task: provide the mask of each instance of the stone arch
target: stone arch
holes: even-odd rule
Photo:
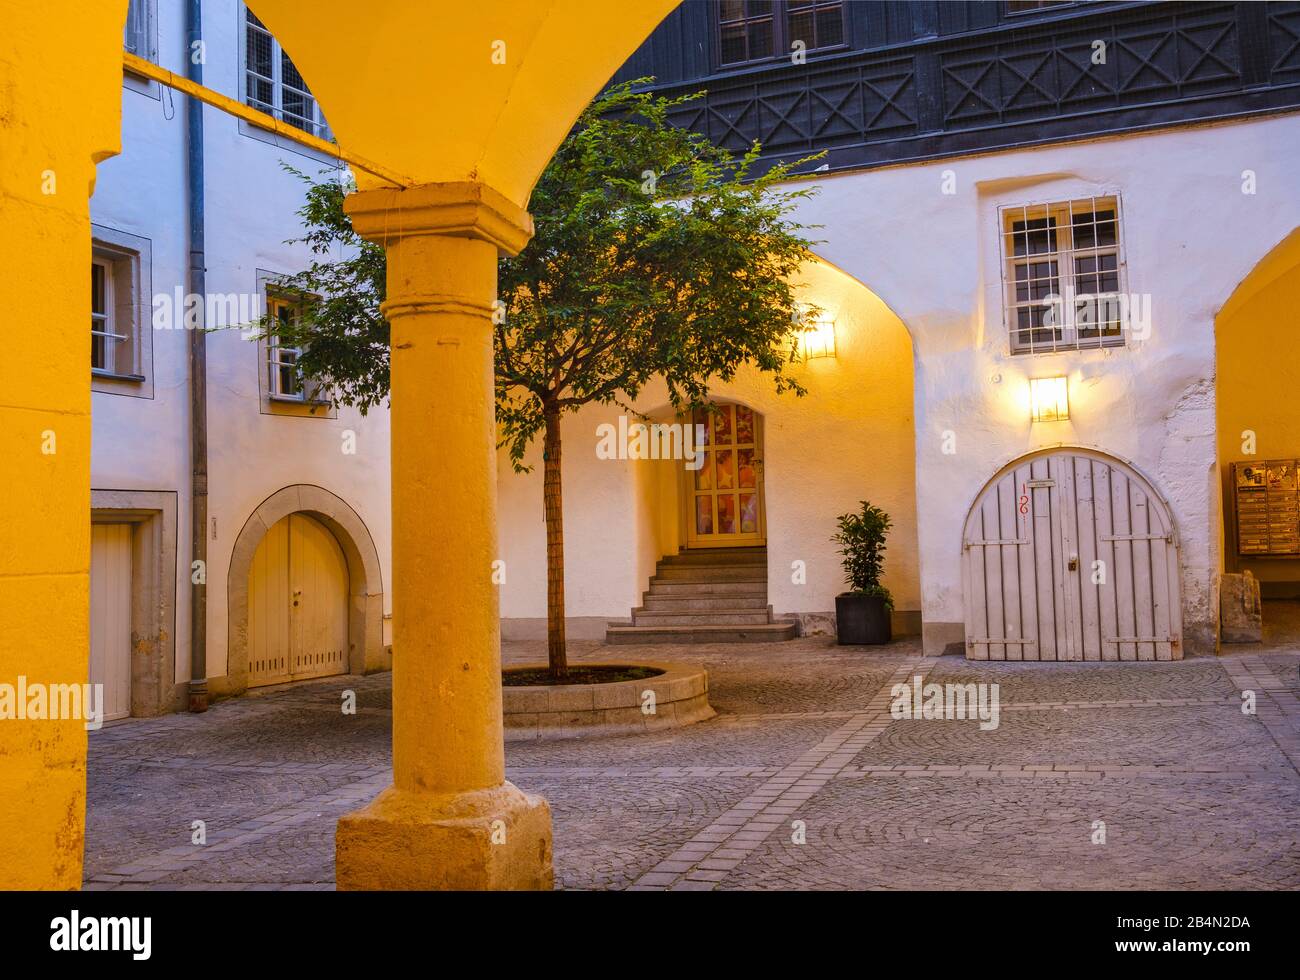
[[[247,519],[234,544],[227,579],[228,637],[226,692],[236,694],[247,689],[248,665],[248,580],[253,557],[260,542],[274,524],[293,513],[303,513],[323,523],[337,539],[347,561],[349,582],[349,673],[360,674],[391,668],[391,653],[385,652],[382,642],[383,591],[380,559],[371,536],[360,516],[343,499],[320,486],[299,484],[282,488],[264,500]]]
[[[1300,595],[1300,531],[1294,520],[1280,522],[1271,514],[1283,514],[1294,504],[1295,466],[1300,457],[1300,406],[1296,405],[1294,392],[1300,381],[1300,364],[1288,353],[1294,349],[1295,310],[1300,299],[1300,230],[1298,226],[1267,251],[1235,287],[1215,318],[1215,375],[1216,449],[1220,511],[1221,571],[1232,574],[1250,571],[1269,598],[1293,599]]]
[[[1024,454],[1000,467],[976,494],[964,520],[962,538],[965,643],[967,659],[1046,661],[1167,660],[1182,658],[1181,576],[1178,539],[1171,507],[1157,489],[1132,463],[1098,449],[1059,444]]]

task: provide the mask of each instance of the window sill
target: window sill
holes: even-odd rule
[[[737,72],[747,69],[759,70],[785,64],[793,64],[792,56],[796,53],[792,50],[783,54],[740,62],[718,63],[715,70],[715,74],[724,74]],[[815,48],[808,48],[802,53],[809,59],[849,51],[849,43],[843,43]]]
[[[123,87],[157,101],[161,101],[161,84],[155,80],[137,74],[127,69],[123,69]]]
[[[293,417],[327,419],[336,419],[338,415],[336,407],[328,400],[291,398],[283,396],[264,394],[260,414],[287,417]]]
[[[283,150],[287,150],[321,163],[337,168],[342,166],[340,158],[287,139],[270,130],[243,119],[238,119],[238,129],[241,135]],[[315,135],[303,130],[308,135]]]
[[[93,379],[98,380],[124,382],[141,384],[148,380],[145,376],[137,374],[125,374],[117,373],[101,369],[92,368],[91,374]]]

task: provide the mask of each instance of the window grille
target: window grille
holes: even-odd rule
[[[248,105],[320,138],[330,139],[329,131],[319,106],[302,76],[288,55],[253,12],[246,9],[244,74],[245,84],[245,100]]]
[[[1095,197],[1056,203],[1007,207],[1000,210],[1005,323],[1013,354],[1123,346],[1128,297],[1124,293],[1125,268],[1121,252],[1121,211],[1118,197]]]

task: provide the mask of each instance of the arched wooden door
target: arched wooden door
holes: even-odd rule
[[[1121,461],[1086,449],[1061,449],[1030,455],[1004,468],[981,492],[967,518],[963,543],[967,658],[983,660],[1114,661],[1182,659],[1179,562],[1173,524],[1167,507],[1143,477]]]
[[[256,550],[249,573],[249,687],[344,673],[348,671],[348,569],[343,551],[329,530],[306,514],[296,513],[283,518],[270,528]]]

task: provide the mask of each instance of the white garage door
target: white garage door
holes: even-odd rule
[[[128,524],[91,524],[90,616],[90,684],[103,686],[104,720],[120,719],[130,715],[131,593],[132,581],[132,526]]]
[[[249,686],[255,686],[344,673],[348,670],[348,572],[345,556],[333,535],[321,523],[303,514],[292,514],[276,523],[259,544],[249,572]]]
[[[972,660],[1181,660],[1181,617],[1178,556],[1172,523],[1165,505],[1141,476],[1116,459],[1085,450],[1056,450],[1027,457],[1004,469],[981,493],[968,517],[963,540],[966,611],[966,655]]]

